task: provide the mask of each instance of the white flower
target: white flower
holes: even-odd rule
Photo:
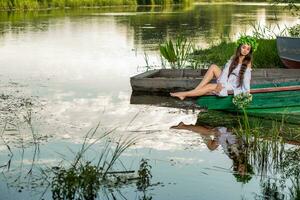
[[[245,108],[251,103],[252,99],[252,95],[248,93],[242,93],[240,94],[239,94],[233,97],[232,101],[235,106],[236,106],[240,109],[244,109]]]

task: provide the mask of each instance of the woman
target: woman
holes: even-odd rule
[[[187,97],[201,96],[207,94],[213,93],[219,96],[228,96],[228,91],[233,90],[235,96],[236,95],[242,93],[249,93],[250,91],[251,70],[252,64],[252,53],[257,49],[257,43],[254,37],[248,36],[241,36],[237,42],[237,48],[235,53],[227,63],[222,72],[216,64],[212,64],[209,68],[200,84],[194,89],[189,91],[181,92],[170,93],[171,96],[176,97],[183,100]],[[209,83],[214,77],[217,78],[217,83]]]

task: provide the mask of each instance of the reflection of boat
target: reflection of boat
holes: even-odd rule
[[[159,70],[152,70],[135,76],[130,78],[131,85],[134,92],[138,91],[168,93],[172,91],[176,91],[189,90],[195,88],[199,84],[201,80],[206,71],[205,69],[194,70],[188,69],[175,70],[169,69],[163,69]],[[252,72],[252,77],[251,84],[274,83],[293,81],[300,81],[300,69],[254,69]]]
[[[279,56],[283,64],[288,68],[300,69],[300,38],[292,37],[280,37],[278,36],[276,40],[277,42],[277,48]]]
[[[283,118],[290,123],[295,123],[300,124],[300,82],[285,82],[287,83],[269,84],[261,84],[253,85],[251,91],[252,96],[253,94],[253,99],[247,110],[248,115],[255,116],[265,117],[279,120]],[[198,98],[197,103],[200,107],[204,107],[210,110],[215,110],[236,111],[236,108],[232,102],[233,95],[230,95],[226,97],[210,96],[203,96]]]
[[[189,99],[185,101],[182,101],[176,98],[174,98],[168,95],[168,96],[157,95],[153,94],[149,94],[141,92],[137,93],[132,93],[130,100],[130,104],[149,105],[153,105],[161,107],[184,108],[182,109],[193,109],[200,108],[196,103],[196,99]]]

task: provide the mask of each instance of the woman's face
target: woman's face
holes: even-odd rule
[[[244,57],[245,56],[250,52],[251,48],[251,46],[246,44],[243,44],[241,47],[241,53]]]

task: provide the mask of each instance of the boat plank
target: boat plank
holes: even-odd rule
[[[130,80],[133,91],[142,91],[150,93],[153,92],[169,93],[170,92],[179,91],[190,90],[196,87],[201,81],[206,71],[205,69],[198,70],[186,69],[175,70],[171,69],[163,69],[159,70],[153,70],[131,77]],[[251,87],[256,84],[264,84],[268,83],[275,84],[283,82],[300,82],[300,69],[253,69],[252,74]],[[215,78],[212,82],[216,82]]]
[[[300,92],[298,91],[283,91],[281,92],[277,92],[261,93],[253,94],[253,100],[249,106],[249,109],[257,109],[282,107],[291,106],[300,106]],[[232,101],[233,96],[231,95],[226,97],[210,96],[203,96],[198,98],[197,100],[197,104],[202,107],[213,110],[234,110],[236,109]]]

